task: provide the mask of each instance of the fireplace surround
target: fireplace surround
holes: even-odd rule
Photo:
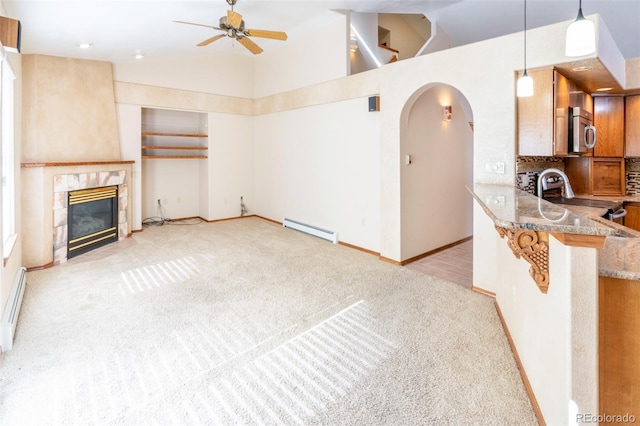
[[[130,190],[133,160],[111,161],[36,163],[21,163],[22,192],[21,226],[23,235],[21,240],[23,265],[29,269],[48,267],[67,261],[68,239],[68,192],[106,186],[118,186],[118,205],[117,236],[118,240],[130,236],[132,219],[131,194]]]

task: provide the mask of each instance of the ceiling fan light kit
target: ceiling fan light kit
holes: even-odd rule
[[[579,0],[579,7],[578,14],[575,21],[568,27],[566,34],[566,38],[565,55],[569,57],[585,56],[596,51],[595,40],[595,28],[594,23],[584,17],[581,6],[581,0]]]
[[[236,4],[236,0],[226,0],[231,7],[231,9],[227,11],[227,15],[220,18],[218,27],[203,24],[181,21],[173,21],[179,23],[205,27],[224,32],[207,39],[197,44],[200,47],[206,46],[226,36],[235,39],[248,50],[254,54],[259,54],[264,50],[249,38],[255,37],[271,39],[283,41],[287,40],[287,36],[285,32],[255,29],[246,29],[242,15],[234,11],[232,7]]]

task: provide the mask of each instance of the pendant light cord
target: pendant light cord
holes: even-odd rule
[[[526,67],[527,59],[527,40],[526,31],[527,25],[526,15],[527,13],[526,0],[524,0],[524,75],[528,74],[527,73],[527,65]]]

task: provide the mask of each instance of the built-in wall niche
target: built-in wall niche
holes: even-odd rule
[[[141,146],[143,159],[156,159],[160,158],[171,159],[200,159],[207,158],[208,148],[208,114],[199,112],[149,108],[142,108],[142,123]]]
[[[143,222],[148,218],[167,219],[178,219],[203,216],[207,210],[209,169],[208,162],[208,133],[209,114],[200,112],[154,108],[141,108],[141,147],[142,153],[141,176],[141,211]]]

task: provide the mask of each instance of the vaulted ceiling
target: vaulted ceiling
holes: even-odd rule
[[[196,44],[218,33],[210,28],[173,23],[174,19],[215,26],[230,7],[224,0],[2,0],[8,15],[22,22],[22,52],[111,61],[133,61],[136,51],[153,58],[178,58],[202,55],[251,54],[234,40],[225,38],[199,48]],[[290,41],[302,37],[309,31],[345,11],[376,13],[420,13],[439,25],[458,46],[523,30],[524,0],[442,0],[438,1],[386,0],[238,0],[234,10],[244,16],[247,28],[253,28],[288,32]],[[640,0],[583,0],[582,5],[585,16],[599,12],[626,59],[640,57]],[[527,27],[532,28],[575,19],[578,6],[578,0],[527,0]],[[287,42],[254,38],[256,42],[266,51]],[[83,50],[78,48],[79,43],[92,43],[91,49]]]

